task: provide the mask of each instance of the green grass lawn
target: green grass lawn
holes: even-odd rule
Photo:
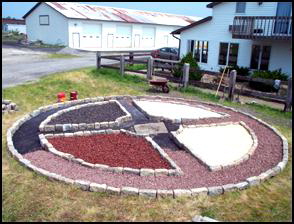
[[[2,221],[190,221],[194,215],[203,215],[225,221],[264,221],[275,222],[292,220],[292,193],[292,112],[285,113],[265,106],[251,105],[242,105],[235,103],[224,102],[219,104],[230,106],[252,114],[275,126],[289,141],[289,161],[285,169],[275,177],[261,184],[239,192],[232,192],[217,196],[200,196],[192,198],[162,199],[152,199],[133,196],[116,196],[104,193],[85,192],[75,187],[56,181],[51,181],[25,168],[8,154],[6,143],[6,130],[18,119],[39,107],[56,102],[58,92],[66,92],[68,95],[70,91],[77,90],[80,98],[113,95],[143,95],[147,94],[166,95],[162,93],[153,93],[149,91],[149,86],[146,79],[136,76],[120,76],[118,71],[109,69],[102,69],[98,71],[92,68],[86,68],[63,73],[55,74],[41,78],[39,82],[8,88],[2,90],[4,99],[10,99],[20,107],[20,112],[2,115]],[[182,97],[212,102],[220,101],[213,94],[201,92],[198,88],[189,88],[185,90],[179,90],[175,87],[170,90],[169,96]]]
[[[146,70],[147,69],[147,65],[145,64],[135,64],[131,65],[127,64],[125,67],[125,69],[136,70]]]
[[[56,59],[63,58],[61,59],[66,58],[72,58],[81,57],[77,55],[68,54],[54,53],[53,53],[51,54],[46,55],[47,58],[51,58],[55,59],[56,57]]]

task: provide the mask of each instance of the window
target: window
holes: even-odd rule
[[[208,41],[203,41],[202,43],[202,47],[201,62],[203,63],[207,63],[208,55]]]
[[[39,24],[42,25],[49,25],[49,15],[40,15],[39,18]]]
[[[246,3],[247,2],[237,2],[236,5],[236,13],[245,13]]]
[[[269,63],[270,57],[271,46],[265,46],[253,45],[252,47],[252,51],[250,67],[251,69],[268,70]]]
[[[220,43],[219,58],[219,65],[226,65],[227,63],[227,57],[228,43]]]
[[[195,41],[195,46],[194,55],[193,55],[197,62],[201,61],[200,60],[200,41]]]
[[[220,43],[219,58],[219,65],[227,65],[232,66],[237,65],[238,51],[239,44],[233,43]]]
[[[202,41],[192,40],[188,40],[188,52],[186,53],[192,52],[193,56],[197,62],[206,63],[207,63],[208,57],[208,41]]]
[[[232,44],[231,42],[230,47],[229,54],[229,58],[228,65],[230,66],[237,65],[238,50],[239,44]]]

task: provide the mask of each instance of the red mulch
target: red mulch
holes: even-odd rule
[[[58,150],[62,152],[71,154],[77,158],[80,158],[87,162],[95,164],[104,164],[113,167],[127,167],[139,169],[144,168],[158,169],[159,168],[171,169],[172,168],[167,161],[160,156],[159,152],[154,149],[151,144],[141,137],[130,136],[125,134],[119,133],[121,134],[102,134],[90,136],[61,137],[59,137],[48,139],[51,144]]]

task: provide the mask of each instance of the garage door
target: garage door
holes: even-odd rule
[[[117,25],[115,41],[115,46],[118,48],[131,48],[132,46],[132,27],[128,25]]]
[[[141,47],[145,48],[154,47],[155,45],[155,28],[153,27],[143,27],[142,43]]]
[[[81,48],[101,48],[101,31],[102,29],[101,24],[90,24],[84,23],[83,26],[83,31],[81,35]]]

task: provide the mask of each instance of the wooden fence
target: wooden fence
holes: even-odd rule
[[[187,87],[188,85],[215,90],[218,89],[224,93],[228,94],[227,99],[232,101],[236,99],[236,95],[240,96],[240,95],[258,98],[267,101],[285,104],[284,111],[291,111],[292,107],[292,77],[287,81],[281,81],[281,85],[287,85],[287,96],[280,96],[276,94],[268,93],[240,88],[236,88],[236,79],[244,82],[257,81],[269,84],[273,82],[273,80],[254,78],[237,75],[235,70],[231,71],[229,75],[229,83],[220,85],[216,84],[193,80],[189,80],[189,71],[190,67],[188,63],[185,63],[182,69],[182,76],[178,78],[173,76],[171,71],[179,66],[180,61],[176,61],[156,58],[151,57],[149,52],[125,52],[122,54],[107,56],[102,56],[100,52],[97,52],[97,69],[102,68],[100,67],[118,69],[121,75],[124,75],[125,71],[129,71],[138,73],[145,74],[148,80],[152,79],[152,76],[156,76],[168,79],[170,82],[177,83],[183,87]],[[147,69],[145,71],[139,70],[126,69],[125,64],[133,65],[134,63],[147,65]],[[118,62],[109,65],[101,65],[101,58],[113,60]],[[220,73],[201,71],[204,73],[208,73],[219,78]],[[163,70],[168,68],[169,72]]]

